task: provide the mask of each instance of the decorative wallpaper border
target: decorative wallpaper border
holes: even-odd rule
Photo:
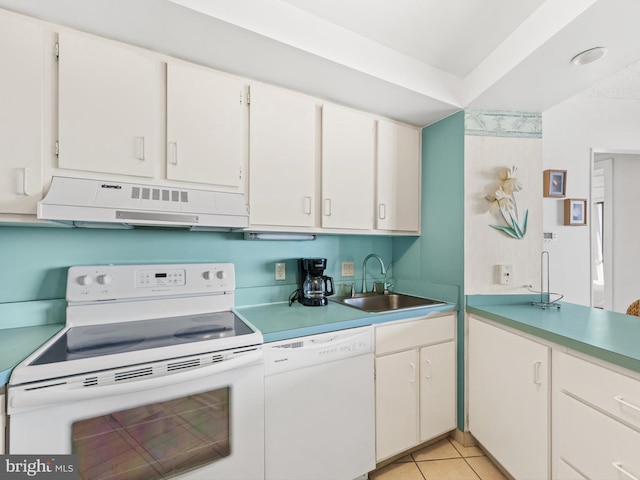
[[[519,138],[542,138],[542,113],[481,110],[465,110],[465,135],[476,136],[510,137]]]

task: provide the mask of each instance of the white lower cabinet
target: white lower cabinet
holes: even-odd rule
[[[380,325],[376,329],[376,458],[378,462],[411,448],[425,441],[456,428],[455,314],[436,317],[425,317]]]
[[[640,479],[640,380],[561,352],[554,352],[554,390],[552,427],[554,432],[553,479],[570,479],[574,478],[627,480]],[[577,472],[582,477],[576,477],[573,472]],[[567,470],[567,464],[572,468]]]
[[[550,477],[549,459],[550,439],[550,348],[546,346],[476,318],[470,317],[468,339],[468,400],[469,430],[482,446],[516,479],[545,479]]]
[[[420,419],[419,440],[423,442],[456,428],[456,389],[455,385],[456,379],[456,364],[455,360],[456,350],[454,340],[439,344],[423,347],[420,351],[420,378],[419,382],[421,405],[419,417]]]

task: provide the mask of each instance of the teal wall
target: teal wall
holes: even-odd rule
[[[416,294],[425,295],[455,302],[459,305],[457,334],[458,390],[457,421],[459,429],[464,430],[464,242],[464,112],[459,112],[423,129],[422,134],[422,183],[421,238],[394,238],[393,243],[393,256],[395,261],[394,278],[398,290]]]
[[[242,233],[221,233],[153,230],[117,230],[26,227],[2,226],[0,230],[0,329],[23,324],[44,323],[35,319],[14,317],[41,310],[33,307],[32,302],[63,299],[65,295],[67,267],[75,265],[106,264],[217,262],[233,262],[236,269],[236,304],[241,305],[285,300],[296,287],[297,277],[297,257],[326,257],[329,261],[328,275],[334,276],[336,283],[357,281],[361,276],[361,263],[366,255],[373,252],[378,253],[388,265],[392,259],[392,239],[388,237],[332,235],[320,236],[314,241],[244,241]],[[356,277],[341,278],[341,261],[355,261]],[[275,262],[286,262],[286,281],[274,280]],[[375,274],[376,268],[370,268],[368,274]],[[51,318],[46,323],[57,321]]]

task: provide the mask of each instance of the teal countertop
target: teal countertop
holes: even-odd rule
[[[519,303],[466,306],[467,313],[495,321],[530,334],[634,371],[640,372],[640,317],[632,316],[564,302],[560,302],[561,309],[550,308],[544,309],[527,303]]]
[[[53,336],[64,327],[64,324],[46,324],[44,325],[31,326],[16,328],[0,329],[0,386],[5,385],[8,381],[12,369]]]
[[[265,342],[269,342],[302,336],[350,328],[394,320],[426,315],[430,312],[455,311],[455,306],[451,304],[404,311],[391,314],[372,314],[331,302],[326,307],[307,307],[297,303],[289,307],[287,302],[235,308],[237,314],[261,331]],[[17,328],[0,329],[0,387],[8,383],[12,369],[64,327],[64,323],[57,323]]]
[[[456,305],[448,304],[423,308],[390,313],[369,313],[350,307],[331,302],[327,306],[317,307],[310,307],[295,303],[289,306],[288,302],[282,302],[253,306],[239,307],[235,309],[236,313],[263,333],[264,343],[362,326],[403,319],[424,316],[429,314],[456,310]]]

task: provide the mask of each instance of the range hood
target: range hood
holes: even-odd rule
[[[111,228],[156,227],[211,231],[248,227],[248,215],[243,194],[152,185],[53,176],[49,191],[44,199],[38,203],[37,218],[56,221],[79,227]]]

